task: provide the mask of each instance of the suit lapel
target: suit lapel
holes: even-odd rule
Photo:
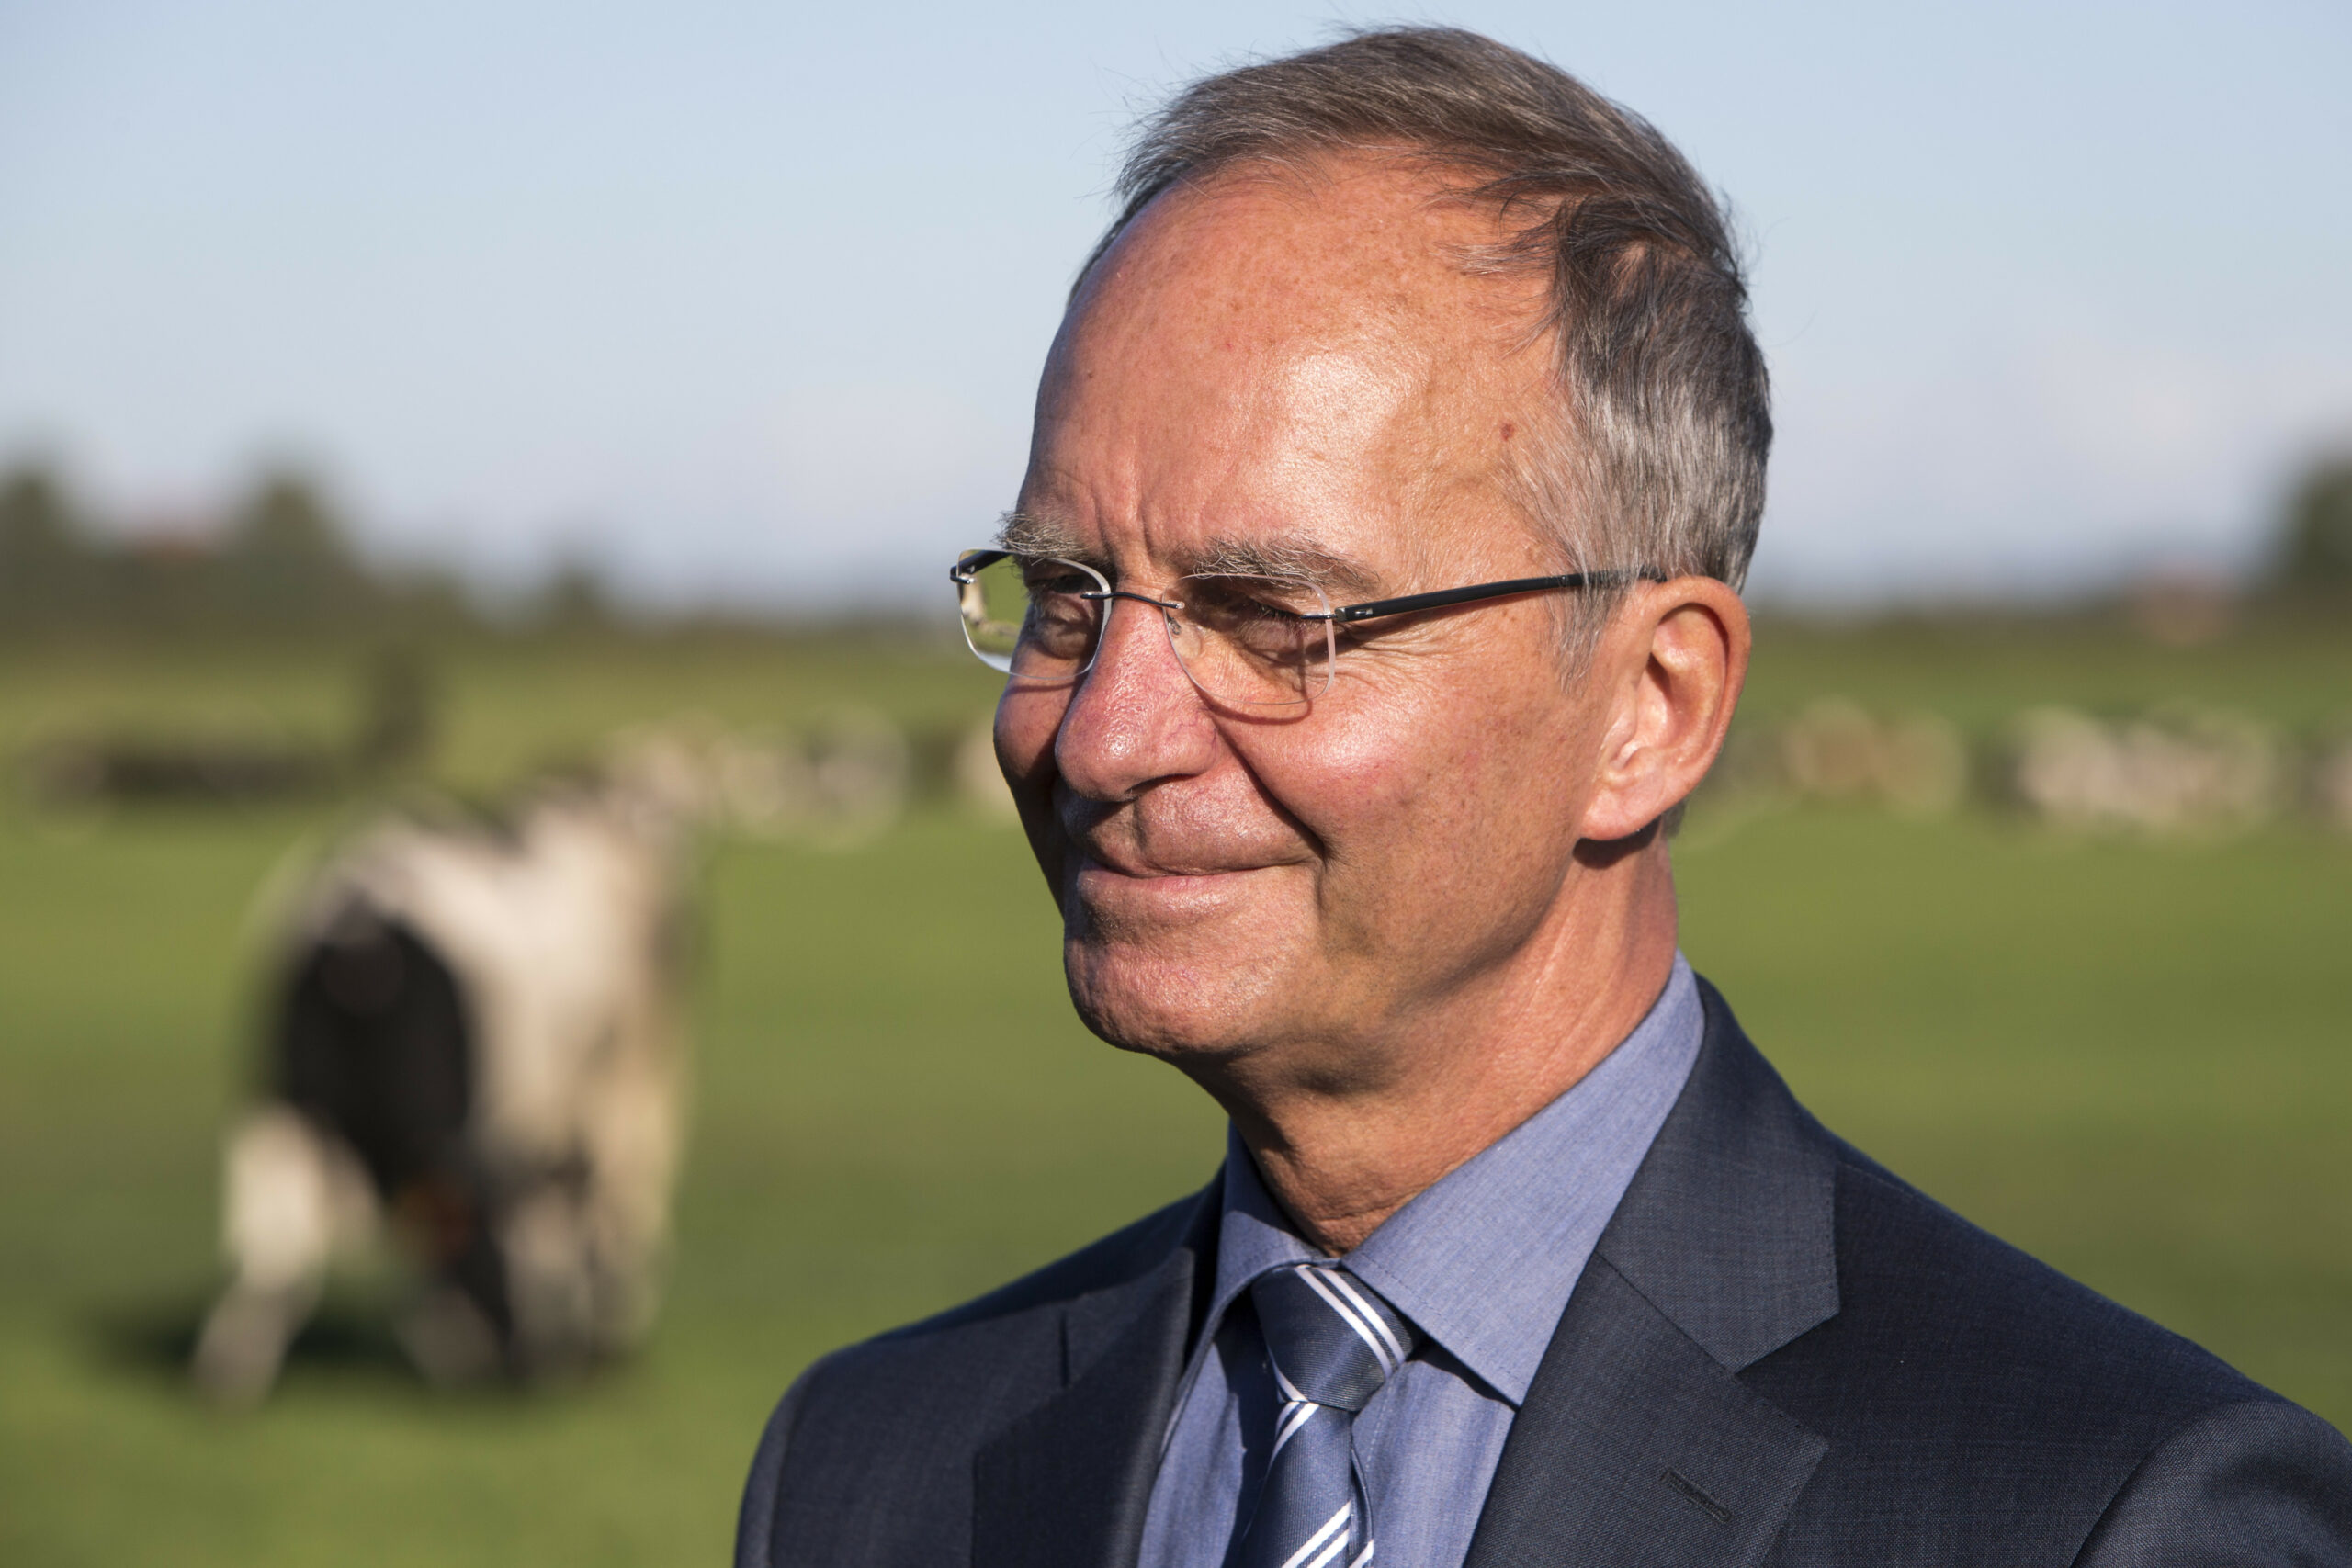
[[[1758,1562],[1828,1446],[1738,1381],[1740,1370],[1837,1314],[1833,1218],[1835,1168],[1826,1139],[1740,1032],[1719,995],[1702,982],[1707,1032],[1691,1076],[1577,1284],[1508,1438],[1465,1568],[1520,1568],[1539,1563],[1729,1565]]]
[[[1752,1563],[1760,1558],[1827,1446],[1745,1388],[1651,1305],[1610,1264],[1597,1258],[1583,1276],[1506,1443],[1468,1558],[1467,1568],[1529,1568],[1584,1562],[1625,1568]]]
[[[1079,1298],[1067,1307],[1062,1325],[1065,1386],[1057,1395],[1013,1422],[982,1447],[975,1461],[974,1568],[1109,1568],[1136,1562],[1164,1432],[1211,1271],[1205,1265],[1218,1212],[1219,1185],[1213,1183],[1202,1196],[1183,1243],[1158,1266],[1133,1281]]]

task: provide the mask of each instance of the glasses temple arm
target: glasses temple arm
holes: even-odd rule
[[[951,580],[960,585],[967,585],[979,571],[1008,558],[1012,552],[999,550],[976,550],[967,553],[950,568],[948,574]]]
[[[1646,570],[1615,570],[1517,579],[1355,604],[1333,609],[1329,619],[1341,625],[1484,600],[1549,590],[1612,587],[1636,581],[1665,581],[1664,573]]]

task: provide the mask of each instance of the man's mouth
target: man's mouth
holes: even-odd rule
[[[1244,873],[1263,868],[1254,864],[1225,864],[1179,860],[1165,863],[1131,855],[1110,853],[1089,846],[1079,845],[1077,856],[1080,871],[1092,870],[1125,878],[1146,881],[1179,879],[1207,879]]]
[[[1261,866],[1207,868],[1111,863],[1081,849],[1074,858],[1070,890],[1090,911],[1114,923],[1135,917],[1157,920],[1212,916],[1230,907],[1252,881],[1251,874],[1268,869]]]

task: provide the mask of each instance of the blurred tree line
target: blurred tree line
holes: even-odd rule
[[[373,562],[358,547],[344,518],[314,479],[288,468],[266,472],[212,525],[196,532],[141,532],[97,525],[53,468],[35,461],[0,472],[0,639],[86,633],[319,635],[401,638],[474,630],[601,632],[629,626],[596,573],[577,562],[560,567],[532,597],[517,604],[488,604],[449,570]],[[2316,609],[2331,616],[2352,604],[2352,451],[2314,461],[2288,498],[2256,580],[2241,586],[2256,600]],[[758,623],[688,615],[684,621],[750,630]]]
[[[566,629],[596,629],[613,621],[611,602],[593,572],[567,566],[521,614],[492,614],[449,570],[371,562],[359,549],[345,520],[315,481],[292,469],[266,472],[209,527],[188,533],[141,533],[98,525],[51,467],[31,462],[0,474],[0,637],[83,633],[417,635],[511,625],[517,619]]]
[[[2352,603],[2352,453],[2312,465],[2289,502],[2274,570],[2274,582],[2288,592]]]

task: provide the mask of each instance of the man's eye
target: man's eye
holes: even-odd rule
[[[1309,603],[1312,596],[1277,583],[1241,585],[1223,583],[1205,585],[1187,583],[1183,598],[1188,608],[1200,617],[1241,621],[1294,621],[1317,611]]]
[[[1296,620],[1295,616],[1265,603],[1234,595],[1223,595],[1214,598],[1193,598],[1185,601],[1187,611],[1197,623],[1211,629],[1234,631]]]

